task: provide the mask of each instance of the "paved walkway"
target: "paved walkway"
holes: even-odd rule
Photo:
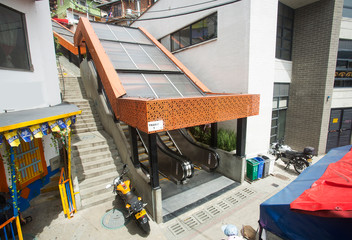
[[[119,211],[115,212],[115,220],[113,216],[109,215],[116,204],[115,202],[109,202],[87,209],[82,210],[77,212],[72,219],[66,219],[62,211],[61,202],[59,195],[51,193],[42,194],[31,202],[31,207],[22,214],[25,216],[30,215],[33,217],[33,221],[23,227],[25,239],[82,239],[86,240],[91,239],[190,239],[223,239],[224,235],[221,230],[221,225],[226,224],[235,224],[239,229],[244,225],[251,225],[254,229],[258,229],[259,211],[259,205],[282,189],[297,177],[293,167],[284,171],[284,165],[281,161],[277,161],[274,167],[274,174],[262,179],[252,182],[245,182],[240,186],[180,216],[165,223],[157,224],[151,221],[151,233],[147,236],[143,234],[133,221],[127,222],[124,226],[123,219],[119,217]],[[102,221],[108,222],[116,221],[115,224],[107,225],[117,227],[114,229],[109,229],[104,226]],[[314,163],[320,158],[316,157]],[[122,207],[117,204],[118,208],[122,209]]]

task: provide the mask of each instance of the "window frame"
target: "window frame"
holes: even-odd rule
[[[272,110],[271,126],[270,139],[270,143],[276,142],[280,139],[278,139],[279,131],[283,132],[283,137],[285,134],[285,130],[286,124],[282,130],[279,127],[280,118],[280,114],[281,112],[281,117],[283,112],[285,112],[285,124],[286,122],[287,112],[288,107],[289,103],[289,92],[290,84],[288,83],[274,83],[274,89],[276,84],[279,88],[279,94],[276,95],[274,90],[273,94],[273,103],[275,99],[276,101],[277,99],[277,104],[275,108],[273,105]],[[288,89],[287,94],[281,94],[280,87],[281,86],[282,86],[284,85],[288,86]],[[286,106],[280,106],[280,100],[286,100]],[[277,124],[273,124],[273,121],[277,122],[275,123]],[[273,130],[275,130],[275,132],[273,135]],[[274,117],[273,118],[275,112],[276,116]]]
[[[294,17],[295,13],[293,9],[284,4],[280,2],[278,4],[277,23],[276,44],[275,58],[290,61],[292,61],[292,45],[293,39],[294,21]],[[289,49],[283,46],[285,41],[289,43],[290,45]],[[286,38],[284,35],[285,31],[290,33],[290,38]],[[284,25],[286,21],[291,21],[291,25],[289,27]],[[288,57],[284,57],[283,52],[288,52],[289,56]],[[281,25],[279,24],[281,21]]]
[[[5,5],[0,3],[0,7],[3,7],[8,9],[16,13],[20,14],[24,38],[25,44],[25,51],[27,55],[28,67],[29,68],[20,68],[16,67],[12,68],[0,66],[0,70],[22,71],[26,71],[32,72],[34,71],[31,58],[30,48],[28,34],[26,19],[25,13],[23,13],[17,10]]]
[[[335,71],[334,84],[334,88],[352,88],[352,40],[348,39],[339,39],[339,45],[338,49],[337,56]],[[347,45],[345,44],[340,44],[344,41],[346,41],[350,42],[351,48],[346,48],[340,45]],[[339,56],[341,52],[350,53],[350,56],[346,58],[347,57],[339,57]],[[346,62],[346,63],[345,67],[341,67],[341,65],[337,66],[339,62]]]
[[[177,51],[185,48],[200,44],[209,41],[216,39],[217,39],[218,35],[218,19],[217,12],[213,12],[207,16],[189,24],[174,32],[169,35],[170,37],[170,48],[171,52]],[[199,42],[193,43],[194,41],[194,35],[192,35],[192,26],[201,22],[203,22],[202,30],[203,34],[203,38],[204,36],[204,31],[205,27],[204,26],[204,22],[209,18],[213,18],[211,17],[216,16],[216,21],[214,25],[215,27],[215,33],[213,37],[208,38],[208,37],[204,40]],[[189,28],[189,45],[183,47],[179,46],[181,45],[181,32],[185,30],[185,29]],[[179,41],[178,47],[175,47],[175,41]]]

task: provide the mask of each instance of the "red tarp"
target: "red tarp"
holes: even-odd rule
[[[312,184],[311,188],[306,190],[296,199],[290,204],[290,208],[295,211],[325,217],[352,218],[352,151],[350,150],[343,158],[336,162],[329,165],[324,173],[317,181]]]
[[[60,23],[68,25],[66,24],[70,24],[69,23],[68,19],[64,19],[52,18],[54,20]]]

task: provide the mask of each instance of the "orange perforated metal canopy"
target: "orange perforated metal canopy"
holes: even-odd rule
[[[259,114],[259,94],[219,94],[213,93],[161,44],[143,28],[135,28],[91,22],[85,18],[81,18],[74,36],[75,46],[80,45],[84,40],[103,84],[104,90],[116,117],[129,125],[147,133],[151,133],[234,119],[247,117]]]

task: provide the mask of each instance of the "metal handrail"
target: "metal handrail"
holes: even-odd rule
[[[182,153],[178,147],[176,143],[168,131],[166,131],[166,133],[169,137],[170,139],[173,143],[176,148],[181,155],[182,155]]]
[[[143,140],[143,138],[142,138],[138,129],[136,129],[136,131],[140,139],[140,141],[141,141],[143,146],[148,154],[149,154],[148,148],[146,146],[145,142]]]

